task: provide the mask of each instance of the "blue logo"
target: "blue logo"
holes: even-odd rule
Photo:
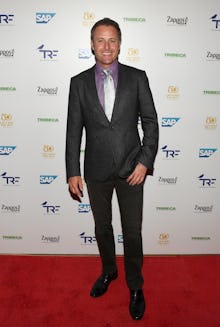
[[[57,177],[57,175],[40,175],[40,184],[51,184]]]
[[[42,52],[43,60],[51,60],[57,57],[58,50],[56,50],[44,49],[44,44],[43,44],[36,49],[38,49],[41,54]]]
[[[122,234],[118,234],[118,243],[123,243],[123,235]]]
[[[176,156],[177,158],[180,154],[180,150],[174,149],[168,149],[168,146],[166,145],[160,149],[162,150],[162,151],[165,157],[165,159],[176,159]]]
[[[0,14],[0,24],[5,25],[12,25],[10,24],[14,22],[14,15],[10,14]]]
[[[83,244],[86,245],[90,245],[96,243],[96,239],[95,236],[88,236],[84,233],[86,232],[83,232],[79,235],[80,237],[83,241]]]
[[[49,13],[41,12],[37,12],[36,15],[36,23],[39,24],[46,24],[54,17],[56,13]]]
[[[0,177],[2,177],[3,181],[4,179],[5,185],[15,185],[19,184],[20,178],[21,177],[15,176],[7,176],[7,172],[5,172],[1,174]]]
[[[89,213],[91,209],[91,208],[90,204],[78,204],[78,213]]]
[[[211,185],[215,185],[216,179],[214,178],[205,178],[203,173],[202,175],[198,176],[198,178],[202,185],[201,187],[214,187]]]
[[[92,54],[91,50],[87,48],[80,48],[78,51],[78,58],[81,59],[87,59],[91,58]]]
[[[219,15],[216,14],[214,15],[209,19],[213,20],[211,21],[215,23],[215,27],[217,30],[220,26],[220,19],[217,19],[217,16]]]
[[[60,206],[56,205],[49,205],[47,201],[46,201],[41,204],[41,205],[46,213],[47,214],[58,214]]]
[[[217,151],[217,148],[200,148],[199,151],[199,158],[208,158],[212,155]]]
[[[162,120],[162,127],[171,127],[175,125],[180,119],[181,118],[173,117],[163,117]]]
[[[9,155],[15,150],[16,146],[0,146],[0,155]]]

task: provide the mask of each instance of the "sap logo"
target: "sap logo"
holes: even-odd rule
[[[202,175],[198,176],[198,178],[202,185],[202,187],[212,187],[212,185],[215,185],[216,179],[214,178],[205,178],[203,173]]]
[[[79,204],[78,207],[78,213],[89,213],[91,209],[91,208],[90,204]]]
[[[0,146],[0,155],[9,155],[15,150],[16,146]]]
[[[37,14],[36,12],[36,23],[39,24],[46,24],[54,17],[56,13],[42,13],[38,12]]]
[[[124,235],[120,234],[118,236],[118,243],[123,243],[123,236]]]
[[[83,241],[83,245],[84,244],[90,245],[95,243],[93,242],[96,242],[96,240],[95,236],[86,236],[85,232],[83,232],[79,235],[80,237]]]
[[[179,156],[180,152],[180,150],[178,150],[168,149],[168,147],[166,144],[165,146],[161,148],[161,149],[164,154],[166,159],[174,159]]]
[[[40,175],[40,184],[51,184],[57,177],[56,175]]]
[[[44,60],[49,59],[47,60],[54,59],[56,57],[57,57],[58,50],[54,50],[44,49],[44,44],[40,46],[36,49],[43,54],[43,58]]]
[[[172,117],[166,117],[162,118],[162,127],[171,127],[175,125],[180,119],[181,118],[174,117],[170,118]]]
[[[80,48],[78,51],[78,58],[81,59],[87,59],[91,58],[92,54],[91,50],[87,48]]]
[[[216,14],[214,15],[209,19],[213,20],[211,21],[215,23],[215,28],[218,29],[220,25],[220,19],[217,19],[217,16],[219,15]]]
[[[217,148],[200,148],[199,151],[199,158],[208,158],[212,155],[217,151]]]
[[[7,25],[5,24],[9,24],[14,21],[14,15],[10,14],[0,14],[0,24]]]
[[[60,206],[54,205],[49,205],[47,201],[46,201],[41,204],[41,205],[46,213],[47,214],[57,214],[59,211]]]
[[[20,179],[20,177],[11,176],[7,176],[7,172],[5,172],[1,174],[0,177],[3,177],[1,178],[5,181],[6,185],[15,185],[19,183]]]

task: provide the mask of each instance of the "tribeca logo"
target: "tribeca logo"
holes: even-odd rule
[[[3,49],[1,50],[0,51],[0,59],[3,58],[7,58],[5,59],[12,58],[14,57],[15,50],[13,49],[8,50],[4,49]]]
[[[162,122],[161,126],[164,127],[171,127],[175,125],[180,119],[179,117],[164,117],[162,118]]]
[[[9,155],[15,150],[16,146],[0,146],[0,155]]]
[[[0,14],[0,25],[5,25],[5,26],[9,25],[13,25],[14,19],[14,15],[12,14]]]
[[[47,201],[46,201],[41,204],[41,205],[44,210],[46,214],[56,215],[60,213],[59,212],[60,206],[56,205],[49,205]]]
[[[58,50],[56,50],[44,49],[44,44],[43,44],[37,48],[37,51],[38,49],[41,54],[42,52],[43,60],[52,60],[57,57]]]
[[[167,145],[166,145],[160,149],[162,150],[162,151],[164,155],[165,159],[178,159],[178,158],[180,154],[180,150],[176,149],[169,149]]]
[[[215,30],[219,28],[220,28],[220,19],[217,19],[217,16],[219,15],[216,14],[214,15],[210,18],[214,24],[215,26]]]
[[[216,117],[208,116],[206,119],[205,124],[205,128],[208,129],[212,130],[217,128],[217,119]]]
[[[59,176],[55,175],[40,175],[40,184],[45,184],[43,185],[48,184],[50,184]]]
[[[204,206],[198,205],[196,204],[194,208],[194,212],[197,213],[212,213],[213,209],[213,205],[208,206]]]
[[[59,243],[60,239],[60,236],[48,236],[42,235],[41,239],[42,243]]]
[[[46,24],[54,17],[56,13],[49,13],[40,12],[36,13],[36,23],[39,24]]]
[[[4,213],[14,213],[12,214],[16,213],[19,213],[20,211],[20,205],[8,205],[2,204],[1,208],[1,212]]]
[[[51,88],[47,88],[39,86],[37,88],[37,94],[40,95],[57,95],[58,89],[58,87]]]
[[[183,18],[175,17],[167,16],[167,25],[172,26],[186,26],[188,21],[188,17],[181,17]]]
[[[10,186],[18,185],[20,181],[20,177],[16,176],[7,176],[7,172],[5,172],[1,174],[0,177],[2,177],[2,179],[3,179],[5,183],[4,185],[8,185],[6,186],[12,185]]]
[[[146,22],[146,19],[142,17],[125,17],[123,18],[124,22],[142,22],[140,23]]]
[[[200,148],[199,151],[199,158],[208,158],[214,154],[217,150],[217,148]]]
[[[96,243],[96,239],[95,236],[87,236],[85,232],[83,232],[79,235],[80,237],[83,241],[83,243],[81,244],[86,245],[90,245]]]
[[[216,179],[214,178],[205,178],[203,173],[202,175],[198,176],[198,178],[202,185],[201,187],[206,188],[213,188],[215,187]]]
[[[220,59],[220,53],[214,53],[210,51],[207,51],[207,56],[206,54],[207,61],[219,61]]]
[[[44,117],[46,118],[41,117],[43,118],[37,118],[38,123],[44,122],[49,123],[58,123],[59,121],[59,119],[57,118],[50,118]]]
[[[91,207],[90,204],[78,204],[78,213],[89,213],[91,211]]]
[[[175,177],[169,177],[167,178],[159,176],[158,181],[160,185],[175,185],[177,183],[177,179],[179,178]]]
[[[178,58],[185,58],[186,56],[186,54],[184,53],[165,53],[165,55],[164,53],[165,57]]]
[[[92,55],[92,53],[90,49],[88,48],[81,48],[79,49],[78,50],[78,58],[81,59],[90,59]]]

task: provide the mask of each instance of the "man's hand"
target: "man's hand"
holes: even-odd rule
[[[141,184],[143,182],[147,172],[147,168],[143,165],[144,164],[138,163],[133,172],[127,179],[127,182],[132,186]]]
[[[73,176],[75,177],[70,177],[68,180],[69,188],[70,192],[77,196],[79,198],[83,197],[83,182],[81,176]]]

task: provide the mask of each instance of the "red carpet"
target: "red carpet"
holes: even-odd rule
[[[94,299],[89,296],[90,288],[100,272],[100,262],[98,257],[52,256],[6,256],[0,256],[0,323],[2,327],[95,327],[128,327],[132,326],[159,327],[220,327],[220,256],[182,256],[160,257],[145,257],[143,273],[145,277],[144,291],[147,302],[147,311],[142,321],[133,321],[128,314],[129,293],[124,279],[123,258],[118,256],[119,278],[111,284],[108,291],[103,297]]]

